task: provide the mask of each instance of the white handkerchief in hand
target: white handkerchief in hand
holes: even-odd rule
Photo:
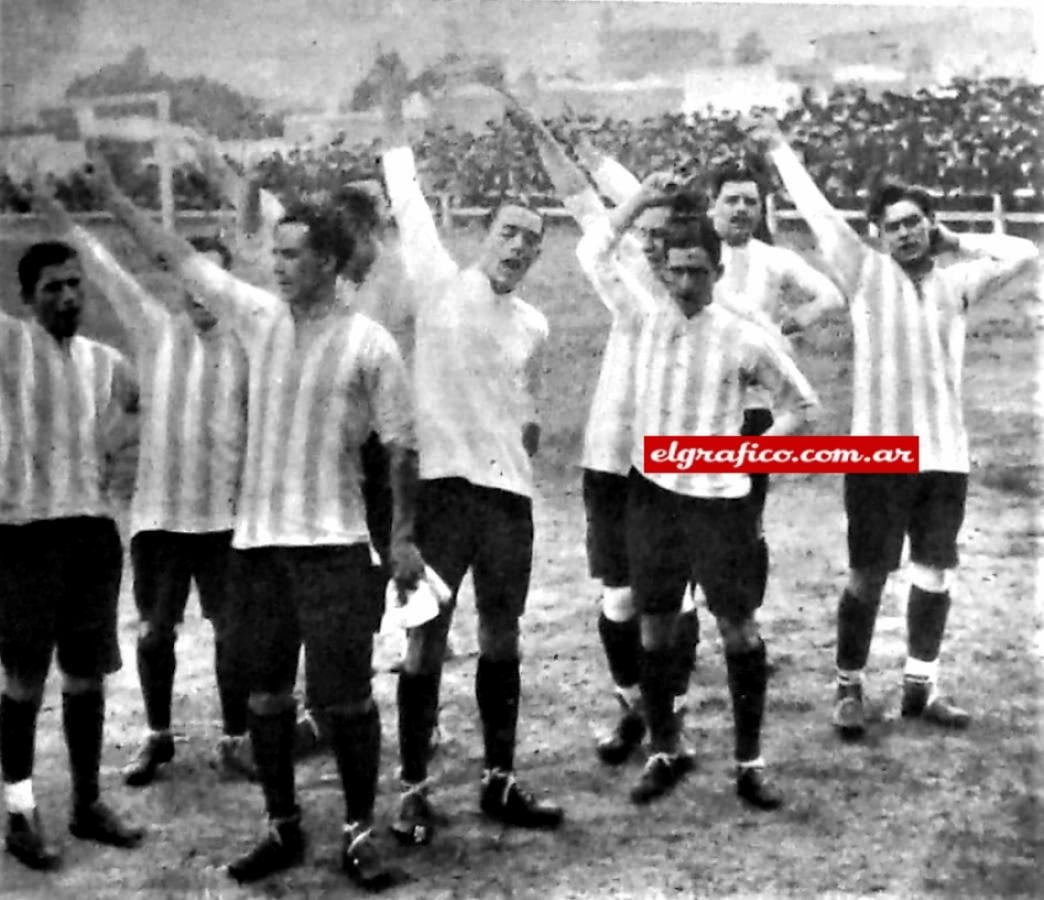
[[[452,593],[439,575],[429,566],[425,566],[425,576],[401,601],[397,585],[393,581],[389,581],[386,598],[387,614],[403,628],[415,628],[425,624],[438,616],[441,606],[449,601]]]

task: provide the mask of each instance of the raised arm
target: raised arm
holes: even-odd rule
[[[279,301],[270,294],[243,282],[195,250],[190,243],[175,232],[167,230],[144,211],[139,209],[117,186],[107,165],[103,160],[96,158],[93,162],[93,180],[96,191],[106,209],[128,230],[154,263],[172,272],[200,302],[211,308],[217,316],[226,318],[244,339],[251,338],[262,319],[278,312]]]
[[[546,173],[566,208],[583,230],[587,230],[591,224],[606,215],[606,209],[597,192],[590,184],[582,168],[570,159],[565,150],[537,115],[506,90],[501,90],[507,103],[508,112],[512,122],[532,138]]]
[[[168,310],[150,294],[116,259],[104,244],[88,230],[76,224],[64,206],[55,198],[47,185],[40,182],[34,185],[33,204],[34,211],[41,216],[55,234],[63,236],[78,250],[89,280],[96,284],[116,314],[122,326],[134,344],[135,354],[141,354],[144,350],[143,341],[148,341],[169,318]]]
[[[795,306],[788,309],[782,328],[784,335],[806,328],[832,310],[844,308],[846,304],[845,296],[830,278],[810,264],[798,254],[791,251],[786,251],[783,281],[784,298],[795,301]]]
[[[871,252],[838,210],[834,209],[815,183],[794,151],[786,141],[775,120],[763,114],[755,120],[748,133],[753,142],[765,151],[775,166],[785,187],[797,209],[812,231],[827,265],[837,275],[841,289],[845,295],[851,297],[855,292],[866,253]]]
[[[991,294],[1001,290],[1013,282],[1033,272],[1039,263],[1039,251],[1033,241],[1002,234],[952,233],[942,225],[936,225],[942,245],[955,253],[958,261],[955,265],[963,277],[965,296],[970,303],[976,302]]]
[[[596,148],[585,134],[580,133],[575,144],[578,157],[586,168],[600,193],[618,206],[625,202],[639,190],[641,183],[639,179],[618,161]]]
[[[452,277],[459,268],[442,243],[431,211],[420,187],[414,157],[407,140],[403,112],[404,86],[395,72],[385,71],[380,86],[385,149],[381,159],[392,212],[398,225],[406,275],[411,282],[427,285]]]

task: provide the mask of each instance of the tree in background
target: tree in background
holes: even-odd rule
[[[771,52],[766,45],[759,31],[752,29],[739,38],[733,52],[733,60],[736,65],[743,66],[758,65],[771,57]]]
[[[121,62],[104,65],[93,74],[76,78],[66,90],[66,98],[72,100],[130,93],[167,91],[171,98],[171,118],[175,123],[192,126],[223,140],[240,139],[244,140],[283,136],[283,117],[266,113],[260,100],[243,94],[224,84],[202,76],[176,78],[151,70],[145,49],[135,46]]]

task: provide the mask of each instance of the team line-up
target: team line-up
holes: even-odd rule
[[[109,493],[115,462],[138,446],[129,531],[135,601],[142,621],[135,652],[147,736],[123,773],[128,786],[146,787],[175,755],[171,718],[177,632],[193,580],[215,635],[215,673],[224,729],[217,757],[224,770],[259,781],[269,824],[259,842],[227,865],[231,878],[249,883],[303,862],[306,844],[294,774],[295,758],[322,745],[336,759],[345,801],[339,864],[354,883],[376,891],[395,881],[374,825],[382,726],[371,688],[373,647],[390,580],[396,605],[440,597],[431,614],[411,621],[396,688],[401,792],[389,830],[406,847],[430,843],[439,827],[430,768],[438,727],[441,674],[458,586],[471,571],[479,623],[475,689],[484,754],[478,797],[484,815],[510,827],[556,829],[566,815],[557,803],[524,790],[515,775],[520,686],[520,632],[533,560],[533,457],[540,449],[540,381],[549,323],[517,290],[541,250],[545,222],[522,198],[504,198],[474,262],[460,265],[441,243],[403,128],[403,88],[390,70],[379,84],[385,130],[381,173],[329,196],[276,198],[229,169],[208,139],[193,138],[199,159],[241,217],[232,239],[181,238],[132,205],[95,154],[92,186],[115,218],[182,287],[181,302],[159,301],[39,184],[34,203],[55,237],[27,248],[17,268],[26,317],[0,316],[0,608],[0,746],[9,854],[30,868],[55,869],[61,854],[45,832],[32,790],[36,724],[53,651],[62,673],[62,718],[73,788],[68,830],[77,838],[132,849],[146,834],[102,800],[99,779],[107,676],[121,666],[116,624],[123,554]],[[868,729],[862,681],[883,589],[909,538],[911,575],[901,715],[946,727],[967,727],[971,717],[936,686],[970,466],[961,392],[966,310],[1036,266],[1035,246],[1007,235],[954,234],[936,223],[927,193],[884,177],[873,188],[867,215],[880,237],[865,242],[828,203],[770,116],[752,120],[733,161],[711,172],[658,172],[642,181],[583,141],[567,150],[524,105],[504,91],[507,106],[581,230],[576,259],[612,319],[584,437],[581,465],[590,575],[602,585],[597,628],[621,714],[596,750],[605,765],[620,766],[649,744],[629,799],[645,805],[671,792],[695,764],[685,737],[686,694],[700,632],[694,593],[700,589],[721,635],[734,721],[735,792],[742,803],[767,811],[784,803],[762,752],[769,661],[757,621],[770,566],[762,521],[769,476],[741,471],[778,438],[809,431],[818,401],[784,337],[845,306],[853,320],[853,439],[915,440],[916,471],[844,476],[850,573],[838,600],[833,724],[841,737],[858,738]],[[762,234],[762,171],[750,159],[772,164],[815,238],[823,272]],[[724,471],[645,467],[644,435],[749,438]],[[117,315],[132,345],[129,356],[77,334],[89,278]],[[294,689],[303,645],[305,710],[299,714]]]

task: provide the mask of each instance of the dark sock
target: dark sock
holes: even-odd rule
[[[105,713],[105,699],[101,689],[80,693],[63,693],[63,726],[70,764],[74,809],[84,808],[94,803],[99,798],[99,773]]]
[[[431,737],[437,721],[441,674],[414,674],[403,672],[399,675],[397,689],[400,754],[403,780],[412,785],[426,780]]]
[[[292,706],[274,715],[259,715],[251,711],[248,717],[253,752],[266,803],[266,810],[270,819],[286,819],[295,816],[298,811],[296,799],[293,757],[296,717],[296,709]]]
[[[170,729],[172,696],[176,664],[174,635],[154,632],[139,638],[136,651],[138,673],[149,727],[154,731],[165,731]]]
[[[598,630],[605,653],[611,676],[615,685],[624,688],[632,687],[638,684],[640,678],[641,658],[640,624],[637,616],[625,622],[614,622],[601,613],[598,619]]]
[[[379,713],[375,704],[371,704],[370,709],[362,715],[346,716],[331,711],[327,717],[330,729],[330,738],[341,779],[345,803],[345,821],[349,823],[370,821],[373,815],[379,770],[381,735]]]
[[[39,703],[33,700],[19,701],[3,693],[0,697],[0,770],[4,782],[9,784],[19,782],[31,777],[33,771],[36,727]]]
[[[520,696],[520,663],[519,659],[507,660],[493,660],[480,655],[476,672],[476,699],[482,723],[485,752],[485,768],[513,772]]]
[[[931,662],[938,658],[940,651],[950,606],[950,596],[948,592],[930,592],[911,585],[907,608],[908,655],[915,659]]]
[[[649,728],[651,747],[654,752],[676,753],[678,748],[678,725],[673,710],[673,679],[675,663],[674,647],[666,650],[644,650],[642,654],[642,667],[640,684],[643,703]]]
[[[862,602],[846,589],[842,594],[838,608],[836,662],[838,669],[850,671],[858,671],[865,668],[868,658],[878,609],[879,601],[872,604]]]
[[[245,735],[248,728],[248,692],[237,668],[230,664],[227,640],[219,637],[215,633],[215,672],[223,723],[223,730],[226,735],[236,736]]]
[[[762,640],[756,648],[739,653],[725,653],[728,682],[732,700],[735,735],[735,753],[737,761],[750,761],[760,756],[760,735],[765,703],[767,677],[765,644]]]
[[[700,629],[697,609],[681,612],[677,618],[674,635],[674,667],[672,679],[672,696],[682,696],[687,692],[691,675],[695,667],[697,648],[700,637]]]

